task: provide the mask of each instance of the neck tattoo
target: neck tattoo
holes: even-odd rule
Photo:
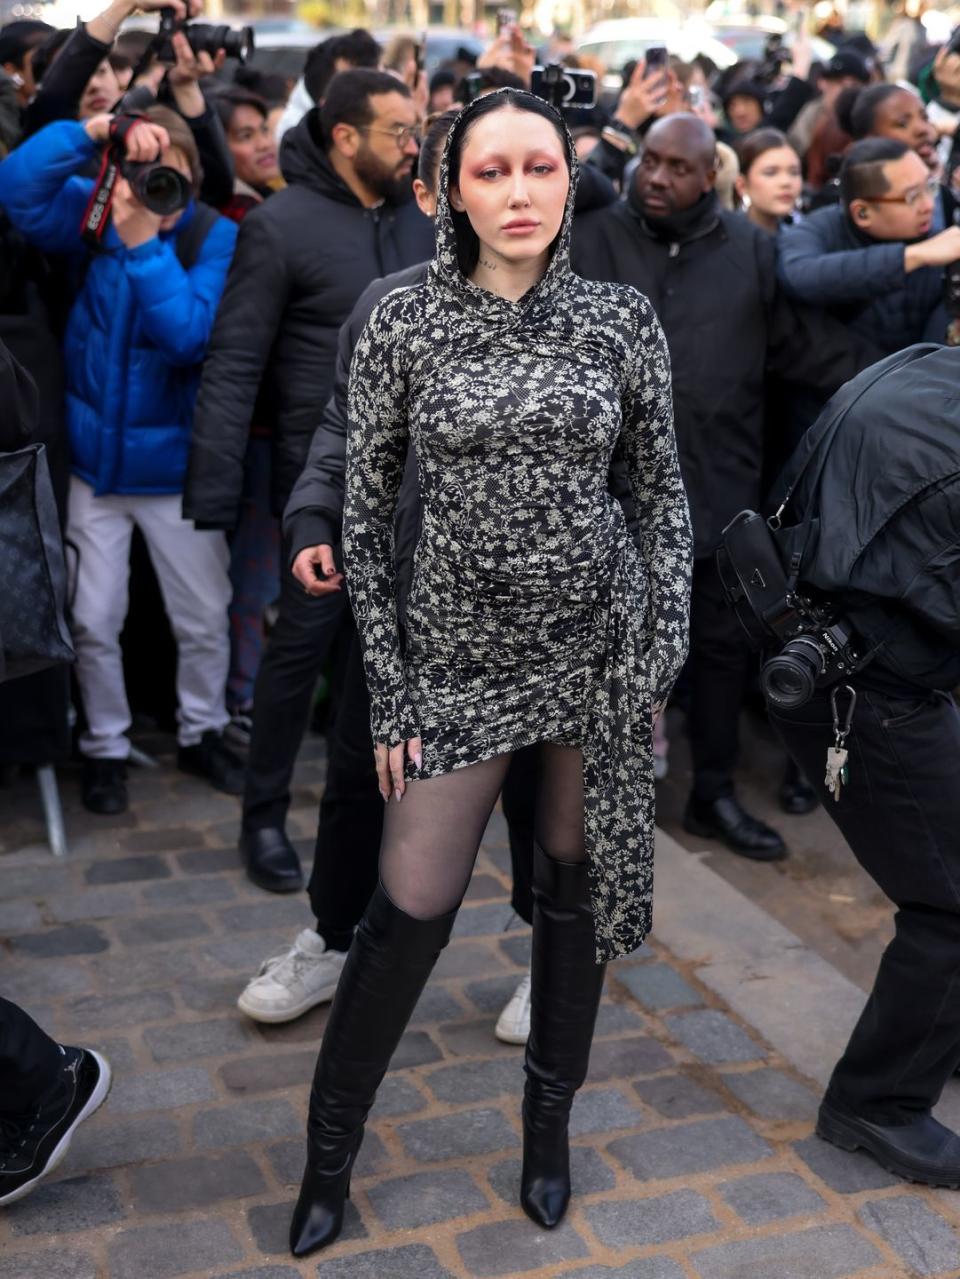
[[[479,264],[486,269],[494,272],[497,268],[496,264],[491,260],[480,257],[479,260]]]

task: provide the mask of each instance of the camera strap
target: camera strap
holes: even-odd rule
[[[117,180],[120,176],[127,135],[144,119],[142,113],[126,112],[112,119],[109,129],[109,141],[104,150],[99,171],[81,223],[81,236],[87,244],[99,247],[108,223]]]

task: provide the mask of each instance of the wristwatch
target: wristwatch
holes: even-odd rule
[[[612,121],[602,128],[601,133],[602,139],[617,150],[630,157],[635,156],[638,152],[639,148],[636,140],[628,126],[620,122]]]

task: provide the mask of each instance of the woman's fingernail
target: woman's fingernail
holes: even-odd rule
[[[414,754],[413,758],[415,765],[418,770],[422,768],[422,755],[419,751]]]
[[[402,798],[402,793],[398,788],[395,792],[397,803],[401,802]]]

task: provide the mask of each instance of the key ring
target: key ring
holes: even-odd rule
[[[838,744],[842,746],[851,729],[852,722],[857,702],[857,694],[855,689],[848,684],[841,687],[851,696],[849,706],[842,730],[840,726],[840,719],[837,698],[841,686],[836,686],[832,689],[830,699],[833,718],[833,726]]]

